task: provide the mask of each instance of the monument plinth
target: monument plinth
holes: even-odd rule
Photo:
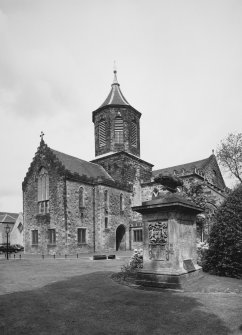
[[[138,272],[138,276],[137,283],[146,286],[153,286],[175,288],[181,288],[184,282],[198,274],[201,268],[197,264],[196,237],[196,215],[202,212],[202,209],[198,207],[192,202],[184,198],[183,196],[176,192],[177,184],[173,177],[169,179],[166,175],[165,179],[158,179],[167,191],[163,196],[158,196],[149,201],[142,203],[142,206],[133,207],[133,210],[142,214],[144,239],[143,248],[144,252],[143,257],[143,269]],[[168,180],[169,186],[164,185]]]

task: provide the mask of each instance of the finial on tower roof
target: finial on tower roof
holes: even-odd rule
[[[215,152],[213,148],[212,150],[212,155],[214,155],[214,151]]]
[[[40,135],[41,139],[41,142],[45,140],[43,138],[45,134],[44,134],[42,130]]]
[[[117,68],[116,61],[114,59],[113,72],[116,73],[117,72]]]
[[[113,71],[114,73],[114,78],[112,86],[113,85],[116,84],[114,85],[119,85],[117,78],[117,70],[116,61],[114,61]]]

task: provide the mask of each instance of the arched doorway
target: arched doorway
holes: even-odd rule
[[[125,227],[124,225],[120,225],[120,227],[119,225],[116,231],[116,248],[117,252],[119,250],[126,250],[125,232]]]

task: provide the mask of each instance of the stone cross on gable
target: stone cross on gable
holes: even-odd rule
[[[43,138],[45,134],[44,134],[42,130],[40,136],[41,137],[41,141],[43,141]]]

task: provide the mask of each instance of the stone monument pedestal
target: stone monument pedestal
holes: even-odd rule
[[[162,197],[159,197],[147,202],[142,203],[142,206],[133,207],[134,210],[142,214],[143,220],[143,236],[144,241],[143,248],[144,252],[143,257],[143,269],[138,271],[137,280],[138,285],[179,289],[183,287],[189,280],[199,276],[201,268],[197,264],[196,237],[196,215],[203,211],[199,207],[179,194],[169,192]]]

